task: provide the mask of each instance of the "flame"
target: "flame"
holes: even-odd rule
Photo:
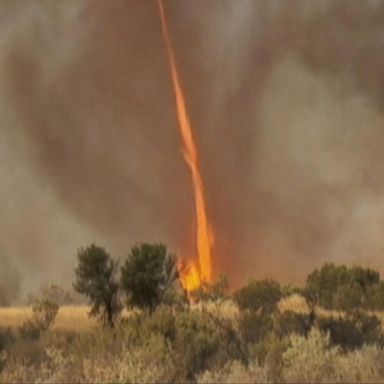
[[[194,263],[190,261],[183,263],[185,262],[180,261],[178,267],[179,272],[183,288],[188,293],[193,291],[199,288],[201,284],[201,281],[199,273],[195,263]]]
[[[184,95],[176,63],[175,55],[171,41],[167,25],[164,8],[162,0],[157,0],[161,21],[163,36],[167,52],[176,102],[177,115],[183,146],[183,154],[191,173],[194,191],[196,216],[197,234],[196,239],[199,263],[199,269],[192,261],[186,275],[181,275],[184,287],[189,291],[188,287],[196,286],[195,289],[201,284],[201,281],[212,282],[212,259],[211,250],[214,240],[213,232],[207,215],[203,181],[199,166],[197,149],[192,132],[192,128],[188,114]]]

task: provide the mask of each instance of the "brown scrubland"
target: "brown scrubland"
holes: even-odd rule
[[[47,331],[36,339],[16,336],[16,330],[33,315],[32,307],[8,307],[0,309],[1,343],[6,339],[6,329],[12,339],[9,347],[3,349],[0,356],[1,367],[0,382],[146,382],[173,382],[188,381],[201,383],[312,382],[378,382],[384,379],[383,365],[384,351],[379,343],[365,343],[358,348],[345,348],[332,342],[329,332],[324,332],[315,326],[306,332],[299,328],[294,332],[288,332],[282,337],[270,329],[264,337],[241,336],[247,326],[241,323],[241,311],[231,298],[219,302],[211,301],[191,305],[182,309],[161,306],[152,315],[142,312],[131,313],[127,310],[123,311],[119,324],[115,329],[109,329],[101,326],[97,319],[88,316],[91,307],[84,305],[65,305],[60,307],[54,321]],[[303,295],[292,294],[279,301],[274,315],[277,320],[284,313],[294,313],[305,316],[310,312]],[[318,316],[334,317],[337,312],[318,308]],[[264,327],[255,320],[254,327]]]
[[[238,289],[230,291],[228,279],[222,275],[210,283],[204,282],[194,291],[185,291],[175,265],[177,261],[162,244],[145,244],[135,246],[119,272],[115,261],[103,248],[93,245],[79,250],[74,289],[88,298],[89,305],[72,305],[70,294],[55,284],[42,288],[38,295],[30,295],[28,307],[0,307],[0,383],[88,383],[93,382],[138,383],[188,382],[193,383],[245,383],[382,382],[384,378],[384,282],[377,271],[357,266],[325,264],[308,275],[304,287],[284,286],[271,279],[258,280],[251,279]]]

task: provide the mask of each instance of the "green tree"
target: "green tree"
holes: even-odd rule
[[[119,287],[116,275],[118,267],[118,263],[111,258],[104,248],[92,244],[86,248],[80,248],[77,255],[78,259],[78,265],[75,271],[76,275],[76,281],[73,288],[78,292],[88,297],[92,306],[90,316],[95,316],[100,317],[104,324],[113,327],[122,308],[118,295]]]
[[[144,243],[133,247],[124,264],[121,269],[121,286],[125,293],[128,307],[136,307],[144,309],[148,309],[150,313],[160,304],[163,302],[166,295],[174,286],[179,276],[176,264],[176,257],[168,252],[166,246],[162,244],[150,244]]]

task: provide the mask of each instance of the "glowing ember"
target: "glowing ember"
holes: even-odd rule
[[[198,162],[198,155],[186,106],[185,99],[181,85],[180,78],[177,68],[175,56],[167,26],[164,8],[162,0],[157,0],[159,8],[163,34],[164,39],[169,61],[173,86],[176,100],[177,115],[183,146],[183,152],[186,162],[190,168],[194,190],[197,232],[197,237],[196,241],[199,260],[199,269],[192,261],[186,274],[181,274],[181,278],[184,286],[187,291],[197,288],[201,283],[201,281],[212,282],[212,262],[211,249],[214,241],[213,232],[207,216],[203,181]]]

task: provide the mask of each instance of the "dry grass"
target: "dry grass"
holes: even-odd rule
[[[305,314],[309,313],[309,309],[303,296],[296,294],[290,296],[281,300],[279,304],[279,309],[283,312],[288,310],[293,312]],[[317,315],[322,316],[329,317],[334,316],[332,317],[337,317],[345,313],[341,311],[332,310],[328,310],[321,308],[317,307],[315,311]],[[384,317],[384,313],[376,313],[376,315]]]
[[[304,297],[301,296],[297,294],[293,294],[293,295],[283,299],[279,302],[279,310],[283,312],[286,311],[292,311],[298,313],[304,313],[304,314],[309,312],[309,310],[305,300]]]
[[[0,326],[7,327],[16,327],[21,325],[24,321],[32,316],[32,309],[29,307],[0,307]]]
[[[199,303],[191,305],[191,309],[198,310],[204,310],[212,314],[212,315],[216,315],[224,318],[233,320],[238,314],[238,308],[232,300],[227,300],[218,303],[212,302]]]
[[[97,325],[96,319],[88,316],[90,308],[85,305],[70,305],[60,307],[52,329],[80,331],[89,329]],[[18,327],[26,320],[32,316],[32,311],[31,307],[2,307],[0,310],[0,327]],[[192,308],[199,310],[204,309],[213,314],[221,316],[228,319],[235,319],[238,313],[238,309],[231,299],[218,304],[213,303],[195,304]],[[295,294],[280,301],[279,306],[280,311],[293,311],[297,313],[308,313],[309,310],[304,298],[299,295]],[[325,310],[321,308],[316,309],[317,314],[323,316],[339,316],[342,312]],[[375,312],[375,313],[384,324],[384,312]],[[122,312],[123,317],[128,317],[132,312],[125,310]]]
[[[97,323],[95,319],[88,316],[90,309],[87,305],[78,306],[64,306],[60,307],[59,311],[55,320],[53,328],[56,329],[75,330],[79,331],[88,329],[96,325]]]
[[[69,305],[60,307],[53,326],[53,329],[80,331],[89,329],[97,325],[97,320],[88,316],[91,307],[84,305]],[[0,307],[0,326],[5,327],[10,327],[15,328],[22,325],[27,319],[32,317],[32,311],[31,307]],[[129,316],[129,312],[125,309],[122,314],[124,318]]]
[[[96,324],[95,320],[88,317],[89,307],[87,306],[64,306],[59,309],[54,325],[54,329],[80,330],[89,328]],[[0,308],[0,326],[9,327],[17,327],[19,326],[28,319],[32,317],[32,311],[31,307],[7,307],[3,308]]]

